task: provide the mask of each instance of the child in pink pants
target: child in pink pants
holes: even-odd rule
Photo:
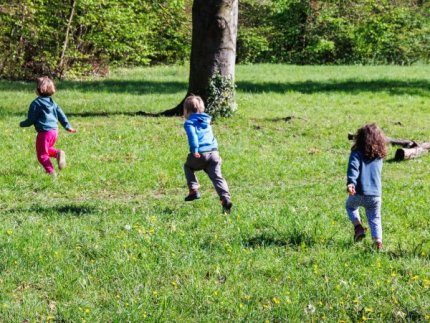
[[[38,97],[30,104],[27,119],[19,123],[21,127],[27,127],[34,125],[37,132],[36,143],[36,148],[37,158],[48,174],[56,178],[56,172],[50,160],[51,157],[57,159],[59,170],[63,169],[66,165],[66,157],[64,151],[54,148],[58,135],[58,120],[69,133],[75,133],[76,131],[70,124],[65,114],[62,110],[51,97],[56,91],[53,81],[47,77],[42,77],[37,79],[37,86],[36,90]]]

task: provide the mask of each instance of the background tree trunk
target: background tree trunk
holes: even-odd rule
[[[209,83],[214,76],[219,75],[228,79],[234,82],[236,51],[237,28],[238,14],[238,0],[195,0],[193,4],[192,13],[192,44],[190,62],[189,84],[186,96],[192,93],[201,96],[207,107]],[[160,114],[169,116],[176,115],[182,115],[182,101],[179,105],[174,108],[163,112]]]
[[[60,58],[58,69],[60,78],[63,78],[64,74],[65,64],[65,55],[67,48],[69,40],[69,36],[75,11],[76,4],[76,0],[73,0],[71,4],[71,9],[68,21],[64,39],[63,47]]]

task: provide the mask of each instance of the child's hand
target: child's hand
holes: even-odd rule
[[[193,153],[193,156],[196,158],[200,158],[201,157],[200,153],[196,152],[197,153]]]
[[[349,195],[353,196],[357,193],[356,192],[354,184],[350,184],[348,185],[347,186],[347,191],[349,194]]]
[[[67,131],[71,133],[76,133],[76,129],[72,128],[67,129]]]

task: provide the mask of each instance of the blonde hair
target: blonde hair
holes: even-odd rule
[[[184,107],[184,116],[188,116],[192,114],[193,113],[202,113],[206,110],[205,109],[204,103],[201,97],[192,94],[185,99],[183,107]]]
[[[39,96],[51,96],[57,91],[53,82],[49,77],[45,76],[37,79],[37,84],[36,91]]]

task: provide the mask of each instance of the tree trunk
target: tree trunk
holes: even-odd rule
[[[207,106],[210,95],[209,90],[209,86],[212,79],[216,76],[220,76],[234,83],[236,51],[237,26],[238,14],[238,0],[194,0],[192,11],[192,42],[190,64],[189,84],[186,96],[193,94],[201,96]],[[183,99],[180,104],[174,108],[160,113],[167,116],[180,115],[183,113]],[[234,104],[234,90],[232,100]]]
[[[397,149],[396,153],[395,154],[395,160],[406,160],[415,158],[419,157],[428,153],[430,149],[430,142],[426,143],[423,143],[413,148],[403,148]]]
[[[65,54],[68,46],[69,38],[72,22],[75,11],[76,4],[76,0],[73,0],[71,4],[71,9],[69,17],[65,34],[65,37],[59,63],[59,74],[60,78],[63,78],[64,70],[65,58]]]

